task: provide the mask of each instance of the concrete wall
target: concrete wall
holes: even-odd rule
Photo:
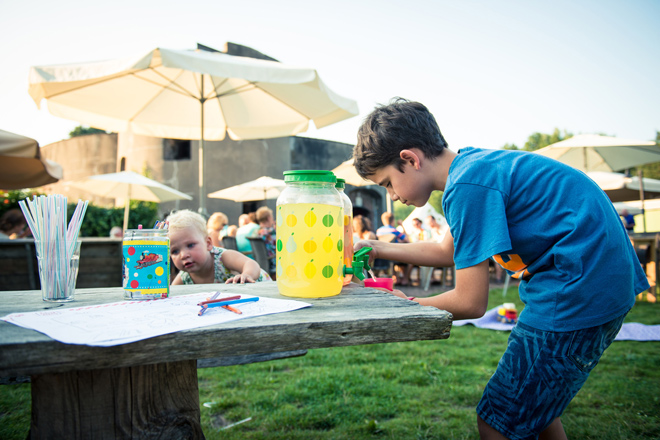
[[[80,198],[101,206],[111,206],[115,203],[113,199],[93,196],[88,193],[68,185],[67,181],[82,179],[89,176],[116,172],[117,166],[117,134],[90,134],[60,141],[41,147],[41,153],[43,157],[58,162],[63,168],[63,179],[57,183],[44,186],[39,189],[49,194],[65,194],[70,202],[75,202]]]
[[[164,154],[164,139],[125,133],[115,134],[97,134],[78,137],[51,144],[42,149],[44,156],[61,164],[64,169],[64,180],[76,180],[91,175],[119,172],[123,162],[124,170],[137,172],[192,196],[194,199],[160,203],[161,217],[175,209],[190,209],[196,212],[199,206],[198,173],[199,141],[191,141],[190,159],[166,160]],[[206,194],[265,176],[282,179],[284,171],[303,169],[333,169],[352,156],[352,145],[306,137],[285,137],[269,139],[234,141],[228,138],[222,141],[204,141],[205,182]],[[357,194],[361,194],[362,206],[370,211],[375,226],[385,207],[385,193],[383,188],[372,187],[367,191],[348,185],[346,192],[355,204]],[[263,205],[263,201],[244,204],[222,199],[206,198],[207,213],[219,211],[227,215],[231,224],[236,224],[239,215]],[[124,201],[99,198],[60,183],[44,187],[45,192],[66,194],[71,200],[85,199],[102,206],[124,206]],[[276,199],[264,203],[275,211]]]

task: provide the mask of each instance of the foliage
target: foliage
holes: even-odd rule
[[[394,201],[392,204],[395,221],[395,226],[400,221],[404,221],[408,216],[414,209],[414,206],[408,206],[398,201]]]
[[[80,235],[84,237],[107,237],[112,226],[123,226],[124,211],[124,207],[114,208],[105,208],[90,204],[87,208],[83,221]],[[131,200],[130,204],[129,229],[136,229],[139,224],[149,227],[155,223],[158,213],[158,204],[153,202],[148,202]],[[0,216],[9,209],[16,208],[20,209],[18,202],[25,199],[34,196],[40,196],[45,194],[32,190],[14,190],[3,193],[0,197]],[[68,221],[72,216],[77,203],[68,203],[67,209]]]
[[[112,226],[123,226],[124,211],[124,207],[112,208],[104,208],[89,204],[81,228],[81,236],[86,237],[107,237]],[[131,200],[130,205],[130,211],[128,229],[137,229],[138,225],[142,225],[146,228],[151,227],[157,219],[158,204],[153,202],[148,202]],[[70,203],[68,206],[68,214],[70,218],[76,205]]]
[[[536,132],[529,136],[522,150],[527,151],[534,151],[552,144],[572,137],[573,135],[565,130],[563,133],[556,127],[552,134],[547,134]],[[509,150],[517,150],[521,149],[514,144],[507,143],[501,148]]]
[[[643,173],[643,177],[648,178],[656,179],[660,179],[660,162],[648,164],[641,167]],[[656,144],[660,147],[660,131],[656,131],[656,136],[655,140]],[[638,175],[638,168],[634,168],[630,170],[630,175]]]
[[[68,134],[70,138],[92,134],[96,134],[101,133],[103,134],[108,133],[107,131],[95,128],[80,125],[76,127]]]
[[[11,190],[4,192],[0,195],[0,216],[10,209],[20,209],[18,202],[24,199],[34,196],[44,195],[35,190],[29,189],[22,189],[20,190]]]
[[[307,356],[246,365],[200,369],[198,375],[201,417],[204,434],[209,439],[301,439],[478,439],[475,409],[484,388],[506,346],[509,333],[482,329],[468,325],[451,329],[449,340],[408,342],[309,350]],[[583,387],[562,416],[562,422],[569,438],[607,440],[660,439],[660,401],[657,394],[660,384],[660,351],[658,342],[616,341],[607,351]],[[30,384],[0,386],[0,439],[25,439],[30,423]],[[660,324],[659,304],[637,302],[625,322],[638,322],[650,325]],[[505,302],[513,302],[523,310],[515,288],[510,286],[506,298],[498,288],[491,289],[488,308],[492,308]],[[223,427],[250,417],[249,421],[223,431]]]

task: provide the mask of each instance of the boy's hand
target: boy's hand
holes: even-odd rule
[[[369,265],[371,265],[378,256],[377,246],[379,242],[378,240],[361,240],[354,244],[354,252],[355,252],[362,248],[366,247],[370,247],[373,249],[369,253]]]
[[[389,293],[393,295],[404,299],[408,299],[408,296],[403,292],[399,290],[395,289],[391,291],[387,289],[378,287],[373,287],[374,289],[383,291]]]

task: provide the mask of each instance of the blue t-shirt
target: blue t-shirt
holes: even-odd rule
[[[620,219],[610,200],[596,184],[583,173],[557,161],[529,152],[475,149],[470,147],[461,150],[451,164],[442,204],[454,240],[456,269],[473,266],[493,257],[511,275],[520,280],[519,293],[525,307],[519,318],[521,322],[544,331],[571,331],[603,324],[626,312],[633,306],[636,294],[650,287]]]
[[[237,229],[236,238],[238,251],[245,253],[246,252],[252,252],[252,248],[250,243],[247,237],[258,237],[257,231],[261,228],[258,224],[254,223],[250,223]],[[248,255],[253,258],[252,254]]]

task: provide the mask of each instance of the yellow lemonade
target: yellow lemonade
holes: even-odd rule
[[[353,219],[352,215],[348,215],[347,216],[345,212],[344,219],[343,229],[344,235],[344,264],[348,267],[352,267],[353,251],[353,230],[352,223]],[[352,280],[353,274],[347,274],[344,278],[343,282],[343,286],[349,285]]]
[[[315,298],[331,296],[339,294],[342,288],[344,259],[344,217],[343,208],[331,205],[307,203],[292,203],[277,206],[276,218],[277,250],[276,259],[277,281],[279,292],[284,296]]]

